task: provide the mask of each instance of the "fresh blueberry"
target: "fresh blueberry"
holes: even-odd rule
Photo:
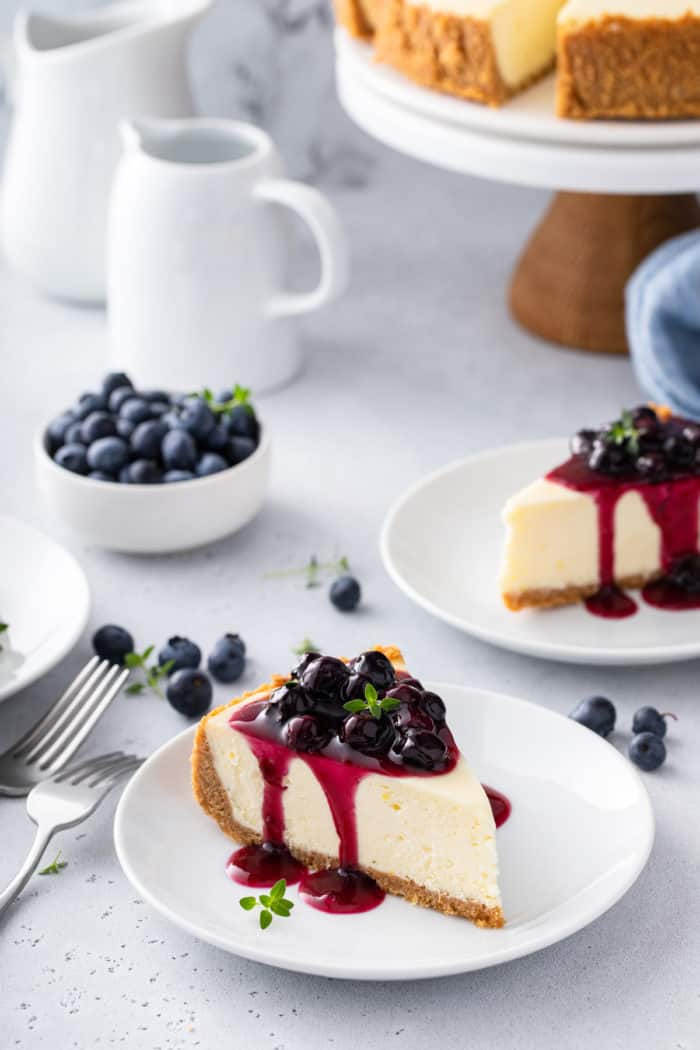
[[[189,397],[181,408],[179,414],[179,425],[199,440],[204,440],[216,424],[216,420],[211,410],[205,401],[198,397]]]
[[[116,434],[116,429],[115,422],[110,414],[103,411],[96,411],[89,414],[82,423],[81,430],[81,439],[84,444],[89,445],[101,438],[112,436]]]
[[[171,407],[168,403],[160,401],[149,402],[151,410],[152,416],[159,418],[165,415],[169,412]]]
[[[117,481],[116,477],[104,471],[96,470],[91,470],[88,475],[89,478],[93,480],[113,483]]]
[[[650,732],[643,732],[633,737],[629,745],[628,754],[633,763],[644,771],[649,772],[655,771],[664,763],[667,754],[666,747],[662,738],[654,733]]]
[[[196,669],[184,668],[174,673],[169,679],[166,690],[166,697],[175,710],[188,717],[196,717],[201,715],[209,709],[213,693],[211,682],[205,673]]]
[[[132,462],[129,466],[129,481],[133,484],[158,484],[162,482],[163,474],[160,467],[155,461],[147,459],[139,459]]]
[[[134,641],[132,635],[124,628],[114,625],[104,625],[95,632],[92,641],[94,651],[100,658],[114,663],[123,664],[126,655],[134,651]]]
[[[54,455],[54,461],[60,466],[72,472],[83,475],[88,474],[88,464],[85,447],[81,444],[68,444],[62,446]]]
[[[233,397],[233,393],[232,389],[223,389],[218,392],[216,399],[217,404],[225,404],[229,402]]]
[[[184,470],[175,470],[166,471],[163,477],[163,482],[168,484],[196,479],[195,476],[192,472]]]
[[[245,649],[238,635],[232,634],[226,634],[216,642],[207,664],[209,670],[216,680],[226,684],[236,681],[244,671],[245,665]]]
[[[186,668],[194,669],[199,668],[201,661],[201,649],[194,643],[185,637],[179,636],[173,636],[167,641],[158,654],[158,661],[161,666],[172,660],[173,664],[170,673]]]
[[[150,405],[144,399],[133,396],[123,402],[119,410],[120,416],[129,420],[135,424],[137,424],[151,418],[151,412]]]
[[[608,699],[601,697],[591,697],[580,702],[571,713],[569,717],[595,732],[602,737],[606,737],[613,731],[616,721],[616,710],[614,706]]]
[[[207,447],[210,451],[217,452],[224,454],[227,452],[229,445],[229,435],[225,423],[219,422],[209,433],[205,442]]]
[[[352,576],[348,575],[343,575],[334,580],[331,585],[329,594],[331,601],[336,608],[342,611],[351,611],[355,609],[359,603],[361,598],[361,590],[359,582]]]
[[[119,417],[116,420],[116,428],[118,436],[128,441],[130,438],[136,426],[132,421]]]
[[[53,452],[66,442],[68,428],[72,426],[76,421],[77,417],[73,411],[68,411],[63,413],[49,423],[46,433],[48,438],[50,449]]]
[[[215,452],[205,452],[197,462],[195,470],[198,477],[204,477],[229,469],[229,464],[221,455]]]
[[[110,393],[108,405],[109,409],[112,413],[118,413],[125,402],[135,398],[135,392],[131,386],[119,386]]]
[[[652,733],[662,738],[666,735],[667,729],[667,724],[666,719],[669,717],[675,717],[668,714],[660,714],[657,709],[651,706],[644,706],[636,711],[633,717],[632,728],[633,734],[648,733]]]
[[[161,444],[161,453],[164,464],[167,470],[185,470],[190,471],[194,469],[197,459],[197,445],[191,434],[185,430],[175,429],[166,433]]]
[[[231,436],[247,437],[251,439],[257,444],[259,437],[259,424],[253,411],[249,407],[242,405],[236,405],[229,411],[227,422],[228,430]]]
[[[145,400],[152,403],[164,403],[169,405],[170,401],[170,396],[166,391],[155,389],[152,390],[140,391],[138,395]]]
[[[352,748],[364,754],[372,755],[379,754],[387,754],[393,745],[395,738],[395,729],[393,724],[386,715],[382,715],[379,719],[375,718],[368,712],[360,712],[345,719],[341,731],[341,739]]]
[[[86,419],[92,412],[103,411],[107,408],[107,400],[102,394],[89,393],[85,393],[80,396],[75,410],[77,417],[81,420]]]
[[[83,422],[77,420],[66,429],[64,443],[67,444],[83,444],[82,431]]]
[[[123,467],[122,467],[118,474],[118,479],[119,483],[124,484],[131,484],[130,468],[130,464],[127,464]]]
[[[162,439],[168,431],[167,425],[161,420],[148,420],[137,425],[131,436],[130,443],[131,451],[140,458],[156,460],[159,458]]]
[[[102,393],[105,398],[109,399],[115,390],[121,388],[128,388],[133,390],[133,384],[126,374],[119,372],[112,372],[107,375],[103,381],[102,386]]]
[[[251,438],[242,436],[234,436],[230,440],[228,448],[228,458],[232,465],[236,465],[248,458],[255,452],[257,445]]]
[[[87,452],[87,461],[91,470],[109,473],[116,476],[128,461],[129,457],[128,447],[125,441],[119,437],[109,436],[94,441],[90,446]]]
[[[293,717],[287,724],[285,735],[287,745],[297,751],[312,753],[320,751],[329,743],[332,737],[332,730],[310,715]]]

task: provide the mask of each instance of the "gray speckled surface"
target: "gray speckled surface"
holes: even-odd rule
[[[399,594],[382,570],[375,541],[386,508],[410,481],[465,452],[515,440],[564,433],[580,422],[602,419],[639,394],[627,361],[552,350],[512,326],[503,306],[504,284],[521,244],[544,204],[544,196],[449,175],[396,156],[354,130],[334,101],[328,15],[324,3],[226,0],[199,33],[192,56],[195,79],[205,109],[259,118],[277,135],[293,173],[311,176],[331,194],[349,230],[355,268],[348,297],[307,325],[308,368],[296,385],[261,402],[276,444],[271,496],[259,519],[237,536],[200,552],[161,558],[128,558],[85,548],[45,513],[33,486],[30,439],[40,422],[100,376],[106,335],[103,315],[45,302],[0,269],[0,410],[2,507],[55,535],[79,556],[93,588],[92,628],[108,619],[126,622],[143,645],[182,630],[208,645],[226,628],[243,632],[251,655],[245,685],[290,662],[290,648],[306,633],[329,650],[351,651],[381,639],[399,642],[421,674],[516,693],[566,713],[581,695],[602,690],[617,700],[625,723],[640,702],[660,703],[679,712],[666,769],[648,780],[659,826],[651,862],[633,890],[608,915],[564,943],[504,967],[462,977],[404,985],[356,985],[283,973],[235,958],[178,932],[137,899],[117,865],[111,839],[112,800],[90,823],[63,835],[58,844],[70,864],[58,878],[36,878],[0,928],[0,1010],[3,1046],[75,1048],[120,1045],[153,1050],[224,1045],[259,1050],[365,1046],[366,1050],[453,1047],[684,1050],[700,1046],[700,917],[698,903],[698,663],[633,671],[558,666],[497,651],[434,621]],[[149,752],[182,728],[183,719],[155,697],[119,698],[88,745],[94,752],[120,747]],[[348,553],[366,588],[362,612],[346,618],[332,610],[323,593],[293,583],[262,580],[263,572],[335,552]],[[88,633],[62,667],[32,689],[5,702],[0,712],[0,749],[38,713],[89,652]],[[0,883],[14,871],[32,836],[22,802],[1,800]],[[8,20],[15,0],[0,0],[0,20]]]

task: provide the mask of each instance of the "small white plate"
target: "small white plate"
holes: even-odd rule
[[[376,911],[354,916],[330,916],[301,903],[293,886],[287,893],[296,904],[290,920],[275,920],[269,931],[260,931],[255,916],[241,910],[237,900],[248,891],[232,883],[224,873],[225,861],[235,846],[199,808],[191,794],[189,759],[195,729],[188,729],[157,751],[133,778],[121,798],[115,820],[115,845],[122,869],[139,894],[166,918],[201,939],[242,956],[282,968],[329,977],[381,980],[427,978],[489,967],[540,950],[576,932],[610,908],[634,884],[646,861],[653,843],[654,823],[648,795],[636,771],[611,745],[583,727],[544,708],[501,695],[457,686],[431,684],[446,700],[449,722],[458,741],[465,743],[468,760],[484,782],[506,793],[514,806],[509,821],[497,832],[506,927],[501,930],[482,930],[459,918],[450,918],[389,896]]]
[[[552,610],[511,612],[503,606],[497,581],[504,540],[501,510],[510,496],[569,456],[567,441],[557,439],[513,446],[478,454],[450,465],[418,482],[399,499],[385,519],[380,542],[383,561],[394,582],[416,603],[439,618],[483,640],[514,651],[563,662],[604,665],[644,665],[682,661],[700,656],[700,611],[671,612],[654,609],[639,599],[637,614],[625,620],[612,621],[591,615],[582,604]]]
[[[0,514],[0,620],[9,624],[9,630],[0,637],[0,701],[26,687],[57,664],[75,644],[87,624],[90,601],[87,580],[76,559],[51,539],[29,525],[7,516]]]
[[[336,32],[336,49],[339,57],[374,90],[384,97],[427,117],[500,136],[537,140],[589,147],[679,147],[700,144],[700,120],[641,121],[613,120],[578,121],[559,118],[556,114],[556,78],[554,74],[545,78],[500,108],[493,108],[422,87],[390,67],[374,60],[371,46],[352,38],[340,27]]]

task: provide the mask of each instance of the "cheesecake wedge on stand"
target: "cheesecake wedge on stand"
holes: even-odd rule
[[[496,825],[507,817],[510,804],[496,792],[491,800],[459,751],[447,724],[444,702],[407,672],[399,649],[378,647],[348,661],[313,653],[305,655],[290,675],[281,676],[204,717],[197,730],[192,758],[193,791],[198,802],[228,836],[243,845],[229,859],[228,875],[247,885],[272,885],[279,877],[300,885],[301,897],[320,910],[339,912],[366,911],[380,903],[384,893],[396,894],[413,903],[471,920],[481,927],[501,927],[504,921],[498,884]]]

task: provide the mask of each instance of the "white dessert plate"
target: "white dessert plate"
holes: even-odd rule
[[[556,78],[553,73],[499,108],[490,107],[421,87],[389,66],[375,61],[370,46],[351,37],[339,27],[336,31],[336,48],[339,58],[350,66],[355,74],[381,95],[424,116],[499,136],[530,139],[590,147],[668,147],[700,144],[700,120],[641,121],[577,121],[558,118],[555,109]]]
[[[501,520],[501,509],[511,495],[568,457],[568,441],[559,439],[513,446],[478,454],[452,464],[418,482],[401,497],[388,514],[383,527],[380,544],[384,564],[396,584],[421,607],[446,622],[492,644],[518,652],[563,662],[604,665],[645,665],[687,660],[700,656],[700,611],[672,612],[653,609],[639,598],[637,614],[625,620],[606,620],[590,614],[582,604],[547,611],[528,610],[513,614],[503,605],[497,583],[505,532]]]
[[[235,846],[198,807],[191,793],[189,758],[195,729],[190,728],[160,748],[136,774],[122,795],[115,818],[115,845],[122,868],[137,892],[167,919],[199,938],[243,957],[282,968],[329,977],[381,980],[436,977],[489,967],[538,951],[580,930],[610,908],[636,882],[653,843],[654,821],[647,792],[634,768],[611,745],[583,727],[544,708],[505,696],[458,686],[434,684],[447,703],[448,720],[471,765],[484,782],[506,793],[514,806],[510,818],[497,832],[506,927],[500,930],[479,929],[463,919],[444,916],[389,896],[378,909],[364,914],[335,916],[319,912],[300,902],[295,886],[287,891],[295,906],[290,919],[275,919],[269,930],[260,931],[256,916],[239,908],[239,898],[253,892],[228,880],[224,864]]]
[[[0,514],[0,621],[9,624],[9,629],[0,636],[0,701],[26,687],[57,664],[75,644],[86,625],[90,604],[88,584],[85,575],[74,557],[38,530],[14,518]]]

